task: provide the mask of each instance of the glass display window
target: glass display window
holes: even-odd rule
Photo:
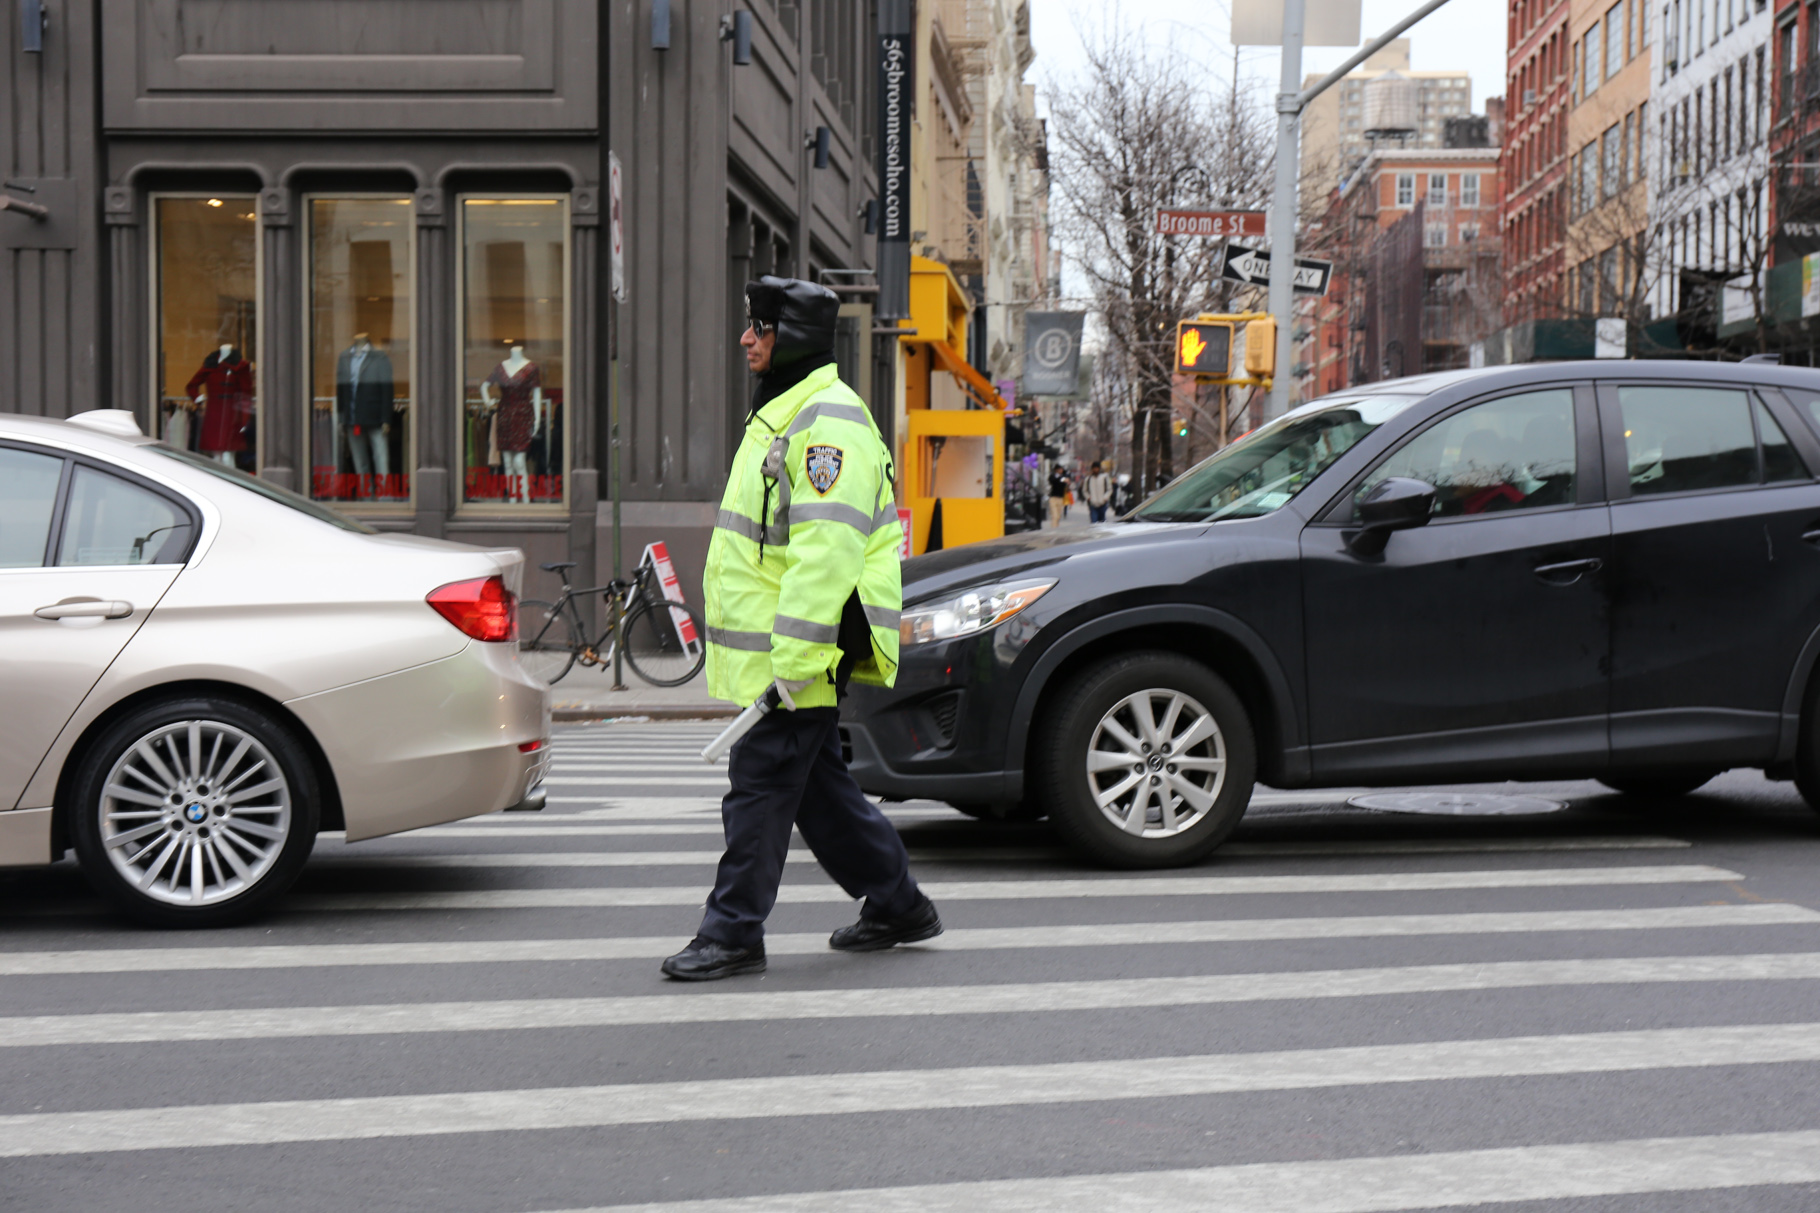
[[[153,285],[155,428],[162,440],[251,474],[259,467],[260,392],[256,363],[260,290],[260,228],[254,196],[221,194],[198,196],[154,196]]]
[[[566,475],[569,459],[565,403],[569,273],[568,206],[566,197],[464,196],[460,201],[461,291],[461,442],[464,504],[509,507],[562,506],[566,500]]]
[[[308,428],[310,495],[317,500],[355,506],[405,506],[410,502],[413,440],[414,217],[408,196],[308,198]]]

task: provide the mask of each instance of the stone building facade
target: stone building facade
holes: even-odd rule
[[[0,209],[0,409],[56,416],[102,407],[131,410],[143,428],[389,529],[525,549],[531,561],[579,560],[576,577],[605,579],[612,564],[612,392],[618,386],[624,563],[635,563],[645,541],[668,540],[692,594],[749,386],[737,351],[743,281],[765,271],[808,276],[872,263],[863,210],[872,197],[873,5],[843,0],[732,0],[719,6],[590,0],[52,0],[38,51],[29,48],[16,17],[0,25],[9,88],[0,92],[0,191],[45,210]],[[625,302],[614,303],[608,245],[607,147],[622,163]],[[751,25],[750,62],[737,64],[732,15]],[[653,20],[655,6],[671,15],[666,47]],[[555,584],[533,571],[526,592],[541,595]]]

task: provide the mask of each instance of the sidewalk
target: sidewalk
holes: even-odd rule
[[[729,719],[737,715],[742,708],[707,696],[704,676],[699,675],[689,683],[677,688],[650,687],[629,670],[625,671],[626,690],[613,692],[611,669],[577,667],[549,690],[555,722],[589,721],[626,717],[646,717],[653,720]],[[1088,526],[1088,506],[1077,501],[1061,524],[1062,529],[1079,529]]]
[[[644,717],[655,720],[726,719],[738,714],[740,708],[707,695],[705,676],[700,675],[679,688],[660,688],[647,685],[628,669],[625,673],[626,690],[613,692],[611,669],[577,667],[549,690],[554,720],[558,722],[590,721],[623,717]]]

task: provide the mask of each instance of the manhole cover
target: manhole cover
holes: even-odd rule
[[[1455,792],[1396,792],[1356,796],[1347,801],[1349,805],[1376,811],[1409,814],[1464,816],[1468,817],[1542,814],[1560,811],[1567,806],[1563,803],[1539,797]]]

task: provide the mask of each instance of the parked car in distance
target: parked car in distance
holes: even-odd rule
[[[1027,534],[906,561],[902,664],[894,689],[853,688],[842,718],[860,786],[879,796],[939,798],[975,815],[1045,815],[1081,853],[1121,867],[1191,864],[1217,848],[1244,814],[1255,780],[1281,788],[1594,778],[1623,793],[1682,795],[1729,767],[1753,767],[1796,782],[1810,804],[1820,805],[1820,712],[1816,704],[1820,619],[1820,371],[1772,366],[1630,361],[1533,365],[1431,374],[1338,393],[1290,412],[1189,470],[1113,525]]]
[[[523,554],[374,531],[279,487],[142,436],[129,413],[100,410],[63,421],[0,414],[0,867],[52,863],[72,847],[94,887],[133,918],[163,926],[216,926],[244,919],[292,884],[322,829],[359,840],[513,807],[540,808],[550,732],[546,690],[520,670],[514,632]]]

